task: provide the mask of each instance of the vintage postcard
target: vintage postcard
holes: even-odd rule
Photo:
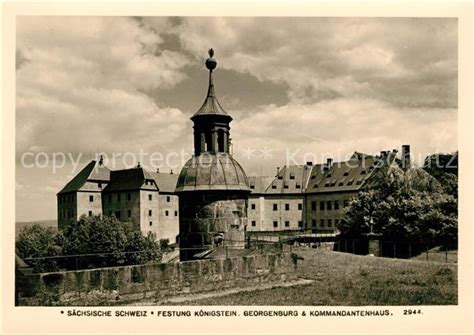
[[[472,332],[472,30],[472,7],[467,3],[391,4],[263,3],[256,7],[242,4],[152,2],[141,4],[8,4],[4,5],[3,173],[3,333],[155,332],[166,333],[224,332],[321,333],[375,332],[380,333],[468,333]]]

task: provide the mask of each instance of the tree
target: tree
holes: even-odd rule
[[[18,256],[24,259],[33,258],[38,258],[36,259],[27,260],[27,264],[31,265],[35,272],[50,272],[59,270],[57,258],[47,258],[62,255],[62,248],[64,241],[63,236],[50,227],[44,227],[38,224],[33,225],[28,227],[24,227],[21,231],[17,239],[16,246],[16,252]]]
[[[342,238],[360,238],[370,231],[369,222],[373,222],[373,232],[381,234],[384,241],[420,243],[427,242],[453,247],[457,242],[457,199],[452,195],[447,193],[439,181],[422,169],[415,168],[404,171],[396,166],[389,166],[381,169],[374,175],[374,179],[368,188],[361,192],[358,198],[351,202],[338,226]]]
[[[160,246],[153,233],[143,236],[131,222],[121,222],[114,217],[100,216],[88,216],[82,215],[78,221],[72,221],[64,227],[63,233],[37,225],[22,229],[16,244],[16,253],[22,258],[32,258],[45,257],[38,260],[26,262],[32,265],[36,272],[56,271],[62,268],[70,270],[85,268],[91,268],[126,265],[143,264],[149,262],[161,262]],[[61,256],[53,258],[46,257]]]
[[[142,235],[131,222],[122,222],[116,219],[115,216],[110,217],[106,216],[87,216],[83,215],[77,222],[73,222],[67,225],[64,230],[64,236],[65,240],[64,251],[65,255],[72,255],[85,254],[84,256],[76,257],[71,257],[68,261],[66,266],[70,268],[75,266],[80,268],[86,267],[90,268],[121,265],[138,264],[149,262],[160,262],[161,256],[159,244],[156,240],[154,235],[150,233],[146,236]]]

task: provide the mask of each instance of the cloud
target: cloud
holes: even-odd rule
[[[286,83],[290,86],[288,94],[296,103],[307,102],[310,93],[309,101],[345,96],[383,100],[397,106],[434,106],[441,108],[457,108],[457,19],[364,18],[186,18],[174,29],[179,36],[184,49],[196,57],[202,57],[210,45],[214,47],[220,67],[251,74],[260,79]]]
[[[145,27],[137,20],[130,18],[74,17],[23,17],[18,19],[17,39],[19,62],[17,69],[17,149],[18,153],[39,148],[47,152],[72,152],[77,153],[88,151],[134,151],[139,149],[160,150],[174,143],[184,132],[186,117],[178,109],[171,107],[158,108],[155,102],[146,92],[157,88],[171,88],[187,77],[183,69],[189,62],[186,56],[176,52],[160,49],[163,40],[157,31]],[[166,31],[168,22],[164,19],[155,22],[161,26],[161,31]],[[161,131],[171,127],[173,132]],[[154,141],[149,140],[152,133]]]

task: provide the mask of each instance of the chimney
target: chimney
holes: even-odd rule
[[[327,158],[327,162],[326,164],[328,168],[331,168],[332,167],[333,159],[331,158]]]
[[[157,167],[156,173],[160,173],[160,169],[158,168]]]
[[[102,166],[103,164],[103,155],[100,155],[99,164],[99,166]]]
[[[138,160],[137,168],[141,168],[140,162]]]
[[[410,149],[410,145],[402,145],[402,154],[401,152],[402,158],[402,167],[403,169],[407,169],[410,168],[411,162]]]
[[[171,169],[170,174],[173,174],[173,169]]]
[[[280,167],[277,167],[277,176],[278,176],[280,171]]]

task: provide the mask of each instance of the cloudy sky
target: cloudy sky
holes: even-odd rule
[[[274,175],[277,166],[311,160],[318,162],[330,155],[336,161],[343,160],[355,150],[369,153],[400,148],[402,144],[410,144],[416,160],[420,161],[428,153],[457,151],[457,19],[363,18],[185,18],[88,17],[21,17],[17,19],[16,178],[17,221],[56,218],[56,192],[98,152],[106,153],[109,167],[120,168],[134,165],[142,151],[142,165],[153,169],[160,165],[162,171],[178,171],[192,150],[192,124],[189,118],[201,105],[206,93],[208,72],[203,65],[210,47],[214,48],[218,67],[214,75],[217,94],[221,104],[234,119],[231,125],[234,155],[244,167],[248,175]],[[151,161],[146,155],[152,152],[158,160]]]

